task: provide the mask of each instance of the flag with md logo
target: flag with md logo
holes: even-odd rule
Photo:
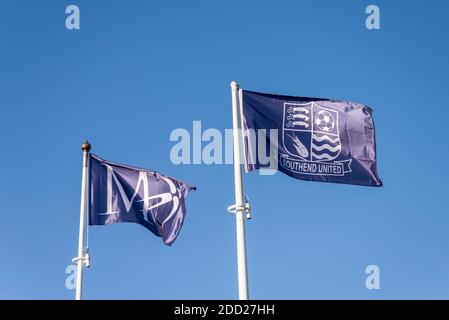
[[[292,177],[303,180],[340,183],[380,187],[382,183],[378,175],[376,163],[376,151],[375,130],[372,114],[372,109],[368,106],[347,101],[274,95],[241,90],[240,95],[240,100],[245,151],[245,161],[247,172],[269,166],[259,161],[259,147],[261,140],[267,141],[273,149],[277,149],[277,162],[278,170]],[[277,129],[277,134],[273,135],[269,134],[270,129]]]
[[[132,222],[140,224],[151,231],[157,236],[161,237],[166,245],[171,245],[178,236],[186,214],[185,199],[190,190],[195,190],[195,188],[179,180],[165,176],[153,171],[114,163],[102,159],[95,155],[91,154],[89,160],[89,225],[101,225],[124,222]]]

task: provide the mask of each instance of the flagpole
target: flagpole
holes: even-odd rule
[[[235,195],[235,205],[230,207],[229,211],[235,213],[236,221],[237,253],[239,298],[239,300],[248,300],[249,296],[248,291],[247,266],[245,233],[244,214],[246,208],[243,202],[243,193],[240,150],[240,143],[238,109],[238,102],[239,104],[238,96],[239,84],[235,81],[231,81],[232,95],[233,130],[234,163]]]
[[[87,186],[87,180],[89,160],[89,151],[91,150],[91,146],[87,140],[86,142],[82,144],[83,157],[82,178],[81,191],[80,214],[80,225],[79,232],[78,251],[78,255],[73,261],[77,263],[76,291],[76,300],[82,300],[83,269],[83,265],[88,258],[84,251],[86,219],[86,208]]]

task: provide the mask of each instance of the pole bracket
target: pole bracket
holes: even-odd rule
[[[76,264],[79,261],[83,261],[83,262],[86,267],[86,268],[90,268],[91,264],[90,263],[90,256],[88,251],[83,257],[76,257],[72,259],[72,263]]]
[[[243,204],[237,205],[239,204],[230,205],[227,209],[228,212],[234,214],[240,211],[243,211],[245,214],[246,219],[249,220],[251,219],[251,206],[249,202],[249,197],[247,196],[245,196],[245,204]]]

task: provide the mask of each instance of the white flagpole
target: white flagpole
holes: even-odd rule
[[[228,211],[235,212],[236,222],[237,250],[238,276],[239,300],[248,300],[249,296],[248,291],[247,266],[245,233],[244,216],[244,212],[246,211],[246,207],[243,201],[243,192],[241,168],[240,147],[240,139],[238,103],[239,104],[238,96],[239,84],[235,81],[231,81],[232,95],[233,130],[234,167],[235,189],[235,205],[228,208]]]
[[[88,255],[84,253],[86,214],[87,185],[88,166],[89,164],[89,153],[91,146],[87,141],[82,145],[83,157],[82,179],[81,192],[80,215],[79,242],[78,240],[78,256],[72,260],[77,263],[76,290],[76,300],[82,300],[83,265],[88,258]]]

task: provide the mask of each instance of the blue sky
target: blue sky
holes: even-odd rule
[[[424,298],[449,298],[449,206],[448,133],[449,19],[448,1],[213,1],[6,1],[0,2],[0,133],[2,138],[0,164],[0,251],[3,255],[0,267],[0,299],[72,299],[75,292],[65,289],[65,269],[77,252],[81,171],[81,143],[89,138],[97,155],[109,160],[153,169],[198,186],[198,190],[187,197],[187,218],[179,237],[172,248],[164,246],[161,240],[136,223],[92,227],[89,235],[93,267],[85,273],[85,299],[237,299],[235,221],[225,208],[234,201],[232,165],[173,165],[170,161],[170,132],[177,127],[192,130],[192,120],[201,120],[204,128],[231,128],[230,81],[235,79],[246,89],[264,92],[343,99],[368,104],[373,108],[377,132],[378,169],[385,186],[381,189],[298,181],[281,174],[272,176],[244,175],[244,187],[252,202],[253,218],[246,226],[250,296],[256,299],[354,298],[359,299]],[[65,6],[74,3],[81,9],[81,31],[68,31],[65,27]],[[376,3],[381,9],[381,30],[370,31],[365,28],[365,7]],[[373,263],[381,269],[381,290],[366,290],[364,269]]]

